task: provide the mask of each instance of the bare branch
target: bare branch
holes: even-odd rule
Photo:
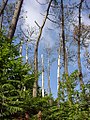
[[[8,0],[4,1],[3,0],[3,4],[0,10],[0,17],[2,15],[7,4]]]
[[[48,6],[45,17],[44,18],[42,25],[40,28],[39,34],[37,39],[36,42],[34,53],[34,64],[35,76],[35,80],[33,88],[33,97],[37,97],[37,86],[38,82],[37,84],[38,74],[38,49],[40,40],[42,33],[44,27],[48,16],[50,7],[53,0],[50,0],[49,4],[48,5]]]
[[[48,3],[49,2],[43,3],[42,3],[37,0],[36,0],[38,4],[39,3],[41,5],[47,5]]]
[[[48,20],[56,24],[60,24],[58,22],[53,20],[48,17],[47,18]]]
[[[39,28],[40,30],[40,28],[39,24],[35,21],[36,24]]]

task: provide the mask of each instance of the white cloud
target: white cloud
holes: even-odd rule
[[[34,26],[38,27],[37,26],[35,22],[36,20],[38,24],[41,25],[42,25],[43,19],[43,15],[40,14],[43,13],[46,7],[47,6],[43,6],[39,4],[36,0],[25,0],[24,2],[24,6],[23,6],[25,11],[27,11],[27,18],[25,19],[25,23],[28,24],[33,27]],[[42,3],[43,3],[43,0],[38,1]]]
[[[26,13],[27,17],[26,19],[25,17],[25,23],[28,24],[33,27],[37,24],[35,24],[36,19],[39,24],[41,21],[40,8],[40,7],[36,1],[37,0],[30,1],[32,0],[25,0],[24,5],[24,10],[27,11],[27,15]]]
[[[41,5],[35,0],[25,0],[24,2],[24,6],[23,7],[26,12],[27,10],[27,18],[25,18],[25,22],[24,27],[25,28],[27,24],[31,27],[36,27],[37,30],[38,28],[38,27],[35,22],[35,21],[41,26],[43,22],[44,17],[45,16],[41,15],[41,13],[45,15],[46,9],[47,9],[47,5]],[[48,41],[52,47],[54,43],[53,44],[52,35],[51,36],[52,32],[52,31],[47,30],[47,28],[51,28],[51,26],[52,26],[50,21],[48,20],[47,20],[44,27],[42,35],[42,37],[45,36],[45,37],[41,42],[40,44],[42,45],[43,43],[45,46]],[[43,0],[37,0],[41,3],[47,3]]]

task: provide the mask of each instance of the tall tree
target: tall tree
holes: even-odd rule
[[[58,51],[58,62],[57,75],[57,93],[59,91],[59,87],[60,79],[60,62],[61,54],[60,56],[61,50],[61,46]]]
[[[62,48],[62,40],[60,34],[59,36],[60,42],[59,40],[60,44],[59,42],[58,55],[58,60],[57,73],[57,92],[59,92],[60,80],[61,82],[60,78],[61,74],[60,72],[61,66],[61,60]]]
[[[19,17],[21,9],[23,2],[23,0],[17,0],[15,9],[13,17],[9,28],[8,37],[10,39],[12,39],[14,35],[16,28]]]
[[[41,57],[42,63],[42,97],[44,97],[44,58],[42,53]]]
[[[28,40],[26,40],[26,63],[28,63]]]
[[[79,11],[79,24],[78,37],[78,63],[79,77],[81,89],[83,85],[84,85],[82,71],[81,61],[80,52],[80,46],[81,32],[81,14],[82,4],[84,1],[85,0],[80,0]]]
[[[62,16],[61,19],[62,25],[61,23],[62,34],[63,48],[64,62],[64,73],[67,74],[68,74],[67,62],[66,53],[65,39],[65,29],[64,18],[65,20],[64,15],[64,9],[63,0],[61,0],[61,12]]]
[[[65,36],[65,22],[64,11],[64,7],[63,0],[61,0],[61,30],[62,28],[61,32],[62,30],[62,35],[60,36],[62,36],[63,50],[63,54],[64,68],[64,72],[66,81],[67,89],[68,99],[70,104],[68,105],[71,105],[72,101],[71,88],[71,84],[70,86],[71,83],[69,81],[68,75],[69,77],[68,70],[68,63],[67,56],[66,45],[65,41],[66,43]]]
[[[38,49],[40,40],[42,33],[44,27],[48,16],[50,7],[53,0],[50,0],[49,4],[48,5],[48,6],[45,17],[44,18],[42,25],[40,28],[38,37],[36,41],[34,53],[34,66],[35,76],[35,80],[33,88],[33,97],[37,97],[37,92],[38,78]]]
[[[48,52],[47,50],[48,60],[48,94],[49,96],[51,92],[50,83],[50,53],[51,49],[49,47],[47,48]]]

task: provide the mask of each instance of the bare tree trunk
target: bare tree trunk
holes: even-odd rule
[[[3,4],[0,10],[0,17],[2,15],[7,4],[8,0],[3,0]]]
[[[62,16],[62,35],[63,47],[64,60],[64,73],[67,74],[68,74],[67,62],[65,61],[67,61],[66,54],[65,41],[65,36],[64,23],[64,13],[63,0],[61,0],[61,4]]]
[[[63,51],[63,55],[64,69],[64,74],[67,74],[68,73],[66,65],[66,55],[65,42],[65,37],[64,24],[64,13],[63,0],[61,0],[61,15],[62,13],[61,22],[61,31],[62,31],[61,35],[62,41]],[[62,93],[63,97],[63,102],[64,100],[64,89],[63,87]],[[63,80],[63,82],[64,82],[64,81]]]
[[[61,80],[60,82],[60,72],[61,64],[60,60],[61,62],[61,57],[62,45],[62,40],[60,36],[60,45],[58,51],[58,62],[57,75],[57,92],[59,92],[60,84]]]
[[[57,76],[57,93],[59,90],[60,78],[60,56],[61,58],[60,53],[60,49],[59,47],[58,54],[58,63]]]
[[[35,80],[33,88],[33,97],[37,97],[37,93],[38,79],[38,49],[40,40],[42,33],[42,31],[45,25],[47,19],[48,13],[49,15],[49,11],[52,1],[53,0],[50,0],[46,13],[45,18],[44,18],[42,26],[40,28],[39,34],[37,39],[36,42],[34,53],[34,66],[35,76]]]
[[[80,45],[81,31],[81,14],[82,4],[84,0],[82,0],[80,1],[79,10],[79,27],[78,40],[78,66],[79,74],[80,86],[82,90],[82,86],[84,85],[82,71],[81,63],[80,50]]]
[[[61,64],[60,63],[61,59],[61,55],[62,43],[61,38],[60,40],[60,44],[58,52],[58,62],[57,75],[57,92],[59,92],[60,82],[60,70]]]
[[[60,85],[60,81],[61,83],[60,78],[60,71],[61,63],[60,65],[61,57],[61,41],[60,39],[60,44],[58,52],[58,62],[57,75],[57,95],[59,99],[59,97]],[[58,107],[60,107],[60,100],[58,100],[57,103]]]
[[[0,31],[2,29],[2,25],[3,19],[3,15],[1,15],[0,18]]]
[[[28,39],[26,42],[26,63],[28,63]]]
[[[13,17],[9,28],[8,37],[10,39],[12,39],[14,35],[16,28],[19,17],[21,9],[23,2],[23,0],[17,0],[15,9]]]
[[[23,37],[20,42],[20,46],[19,51],[20,58],[22,58],[22,49]]]
[[[42,63],[42,97],[44,97],[44,63],[43,54],[41,55]]]
[[[34,56],[34,69],[35,75],[35,79],[33,87],[33,97],[37,97],[37,93],[38,81],[38,49],[39,48],[35,49]]]
[[[50,57],[49,56],[51,55],[48,55],[48,94],[49,96],[51,92],[50,85]]]
[[[4,12],[5,11],[3,11],[0,17],[0,29],[2,29],[3,18]],[[2,0],[2,6],[4,4],[4,0]]]
[[[67,54],[65,42],[65,31],[64,18],[64,11],[63,0],[61,0],[61,4],[62,16],[62,20],[61,18],[62,22],[62,26],[61,24],[62,30],[62,34],[63,48],[63,52],[64,58],[63,56],[64,60],[64,73],[66,77],[67,89],[68,98],[71,106],[72,101],[71,88],[70,84],[72,83],[69,82],[68,75],[68,62],[67,57],[68,59]]]

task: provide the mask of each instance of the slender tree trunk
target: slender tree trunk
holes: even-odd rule
[[[23,39],[21,39],[20,44],[19,52],[20,58],[22,58],[22,47]],[[22,61],[23,60],[21,60],[21,61]]]
[[[8,37],[10,39],[12,39],[14,35],[16,28],[19,17],[21,9],[23,2],[23,0],[17,0],[15,9],[13,17],[9,28]]]
[[[66,51],[65,54],[66,60],[65,58],[66,70],[65,70],[67,74],[68,76],[68,52],[66,47],[65,50]]]
[[[42,97],[44,97],[44,63],[43,54],[41,55],[42,63]]]
[[[4,12],[5,11],[3,11],[0,17],[0,29],[2,29],[3,18]],[[4,4],[4,0],[2,0],[2,6]]]
[[[59,98],[59,96],[60,86],[61,88],[60,84],[61,80],[60,82],[60,71],[61,63],[60,65],[61,55],[61,41],[60,39],[60,44],[58,52],[58,62],[57,75],[57,94],[58,98]],[[60,99],[59,99],[58,99],[57,103],[58,107],[60,107]]]
[[[38,81],[38,48],[36,49],[35,47],[34,58],[34,69],[35,75],[35,79],[33,87],[33,97],[37,97],[37,93]]]
[[[62,41],[60,37],[60,44],[58,52],[58,62],[57,75],[57,92],[59,92],[60,84],[60,71],[61,63],[60,65],[61,57],[61,53],[62,45]]]
[[[66,55],[65,42],[65,37],[64,24],[64,13],[63,0],[61,0],[61,15],[62,13],[61,22],[61,30],[62,28],[61,32],[62,31],[61,35],[63,48],[63,55],[64,69],[64,74],[67,74],[68,73],[66,65]],[[63,91],[62,95],[63,93],[63,97],[64,97],[64,87],[62,93]],[[64,81],[63,80],[63,82],[64,82]],[[63,99],[63,100],[64,100],[65,99]]]
[[[68,65],[67,54],[65,42],[65,31],[64,18],[64,11],[63,0],[61,0],[61,6],[62,14],[61,12],[62,16],[62,20],[61,18],[62,24],[61,23],[62,31],[62,35],[63,49],[63,54],[64,58],[63,56],[64,60],[64,73],[66,77],[67,89],[68,98],[71,106],[72,101],[71,90],[70,84],[72,83],[69,82],[68,75]]]
[[[82,71],[81,63],[80,50],[80,45],[81,31],[81,14],[82,4],[84,0],[82,0],[80,1],[79,10],[79,27],[78,40],[78,66],[79,74],[80,86],[82,90],[82,86],[84,85]]]
[[[26,63],[28,63],[28,39],[26,42]]]
[[[48,94],[49,96],[51,92],[50,85],[50,57],[49,56],[51,55],[48,55]]]
[[[2,15],[7,4],[8,0],[3,0],[3,4],[0,10],[0,17]]]
[[[3,15],[1,15],[0,18],[0,31],[2,29],[2,25],[3,19]]]
[[[62,16],[62,35],[63,47],[64,60],[64,73],[67,74],[68,74],[67,62],[65,61],[67,61],[66,54],[65,41],[65,32],[64,27],[65,29],[64,22],[64,13],[63,0],[61,0],[61,4]]]
[[[59,90],[60,78],[60,58],[61,56],[60,55],[61,51],[60,53],[60,49],[59,47],[58,54],[58,63],[57,76],[57,93]]]
[[[50,0],[46,13],[45,18],[44,18],[42,26],[40,28],[39,34],[37,39],[36,42],[34,53],[34,66],[35,76],[35,80],[33,88],[33,97],[37,97],[37,93],[38,79],[38,49],[40,40],[42,33],[42,31],[45,25],[47,17],[49,13],[50,5],[51,7],[52,0]]]

